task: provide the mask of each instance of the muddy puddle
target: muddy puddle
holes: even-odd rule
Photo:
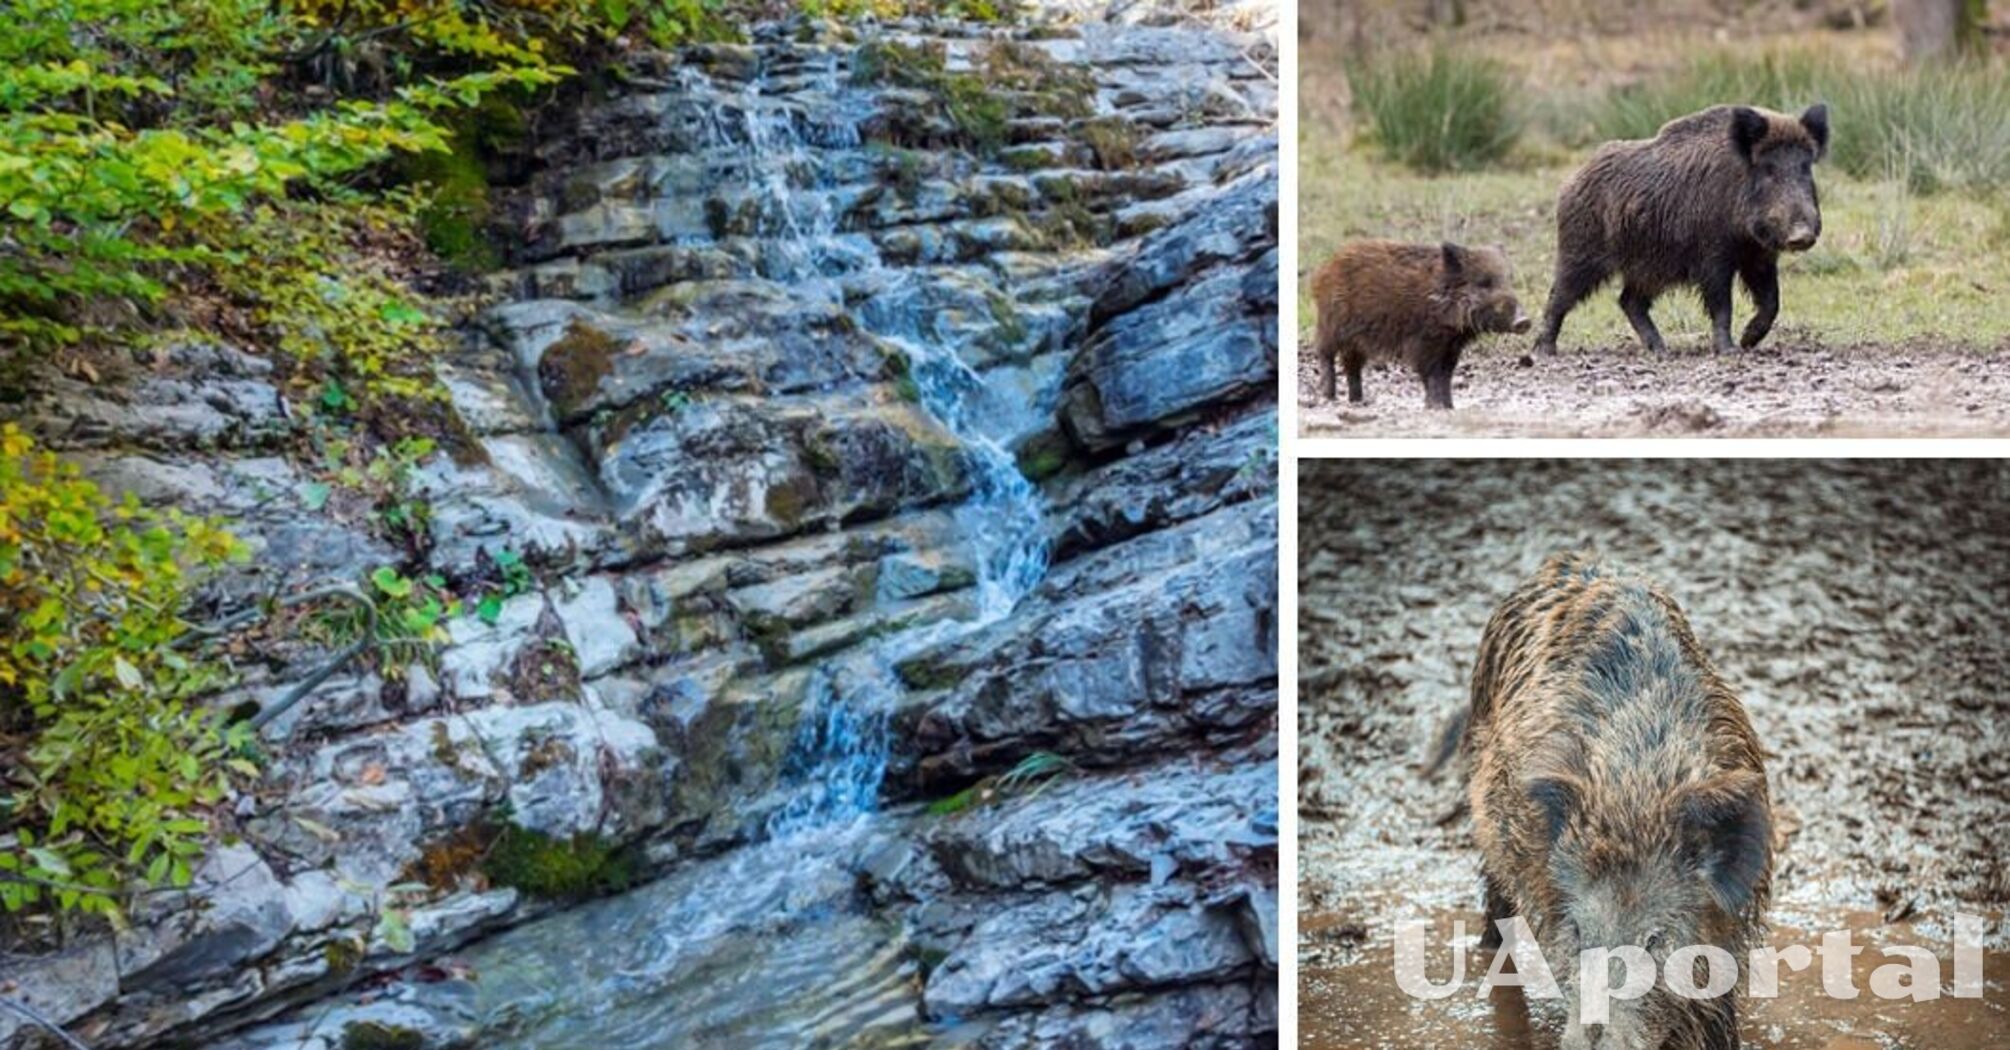
[[[1323,943],[1325,963],[1300,965],[1300,1050],[1554,1050],[1563,1017],[1556,1002],[1525,998],[1520,989],[1481,986],[1495,953],[1474,947],[1482,914],[1476,910],[1419,913],[1409,917],[1430,920],[1427,976],[1434,984],[1451,979],[1455,920],[1465,923],[1465,979],[1456,993],[1441,1000],[1413,1000],[1394,983],[1391,931],[1339,912],[1302,917],[1300,937]],[[1853,1000],[1835,1000],[1824,993],[1818,957],[1806,970],[1780,969],[1777,998],[1741,1000],[1741,1035],[1745,1046],[1784,1050],[1988,1050],[2010,1044],[2010,1012],[2006,1012],[2006,982],[2010,982],[2010,954],[1983,953],[1984,993],[1982,999],[1952,998],[1954,974],[1948,938],[1921,936],[1930,931],[1884,925],[1879,914],[1837,914],[1833,930],[1849,929],[1859,951],[1852,963]],[[1887,945],[1913,945],[1934,953],[1941,961],[1942,995],[1931,1001],[1884,1000],[1871,994],[1871,973],[1894,960],[1877,949]],[[1776,926],[1769,940],[1775,948],[1798,943],[1816,949],[1821,932]]]
[[[1307,350],[1300,353],[1298,399],[1302,433],[1314,437],[1452,436],[1701,436],[1966,437],[2010,435],[2010,346],[1990,350],[1930,345],[1830,347],[1789,337],[1748,352],[1718,355],[1701,346],[1679,345],[1656,357],[1631,346],[1579,347],[1552,358],[1530,359],[1523,341],[1495,340],[1469,350],[1454,379],[1454,410],[1448,413],[1423,409],[1421,385],[1408,370],[1377,365],[1364,376],[1365,404],[1323,401],[1316,396],[1317,363]]]
[[[1771,923],[1775,943],[1816,943],[1807,932],[1851,928],[1859,945],[1918,944],[1947,959],[1955,913],[1985,916],[1986,997],[1915,1004],[1823,999],[1817,973],[1781,974],[1785,998],[1746,1011],[1745,1045],[1820,1050],[2010,1048],[2010,840],[2010,646],[2002,623],[2010,596],[2010,467],[1998,461],[1404,461],[1309,461],[1300,466],[1300,973],[1302,1047],[1548,1047],[1561,1023],[1537,1001],[1524,1013],[1465,993],[1448,1000],[1414,1003],[1394,985],[1389,959],[1395,922],[1429,917],[1446,937],[1455,918],[1479,935],[1479,862],[1453,776],[1428,782],[1418,770],[1430,739],[1466,696],[1474,649],[1495,601],[1554,550],[1587,547],[1660,582],[1684,607],[1705,649],[1743,699],[1765,748],[1778,835]],[[1861,976],[1885,960],[1869,950],[1857,959]]]

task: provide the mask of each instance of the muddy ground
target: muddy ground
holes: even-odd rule
[[[1444,933],[1459,919],[1474,940],[1480,923],[1477,855],[1463,817],[1439,825],[1458,795],[1452,779],[1426,784],[1414,768],[1434,732],[1466,697],[1473,652],[1493,604],[1555,549],[1591,548],[1660,582],[1684,606],[1701,641],[1744,700],[1765,746],[1780,835],[1771,921],[1773,943],[1816,943],[1812,931],[1851,928],[1859,945],[1922,944],[1946,960],[1956,910],[1988,919],[1985,998],[1899,1004],[1862,995],[1852,1003],[1821,997],[1815,970],[1782,977],[1783,998],[1745,1004],[1745,1045],[1817,1050],[1909,1047],[1956,1050],[2010,1045],[2010,723],[2010,641],[2010,467],[1999,461],[1407,461],[1304,461],[1300,480],[1300,1010],[1302,1047],[1550,1047],[1558,1017],[1551,1003],[1465,993],[1428,1003],[1397,991],[1390,968],[1393,923],[1420,917]],[[1857,983],[1885,959],[1870,949],[1857,959]],[[1474,985],[1491,957],[1480,953],[1466,977]]]
[[[1650,355],[1636,346],[1576,347],[1551,358],[1530,358],[1526,339],[1499,339],[1469,350],[1455,375],[1453,412],[1426,411],[1420,381],[1405,367],[1374,365],[1364,377],[1365,405],[1347,405],[1344,374],[1337,379],[1339,402],[1325,402],[1317,396],[1317,361],[1308,346],[1301,351],[1297,375],[1301,433],[1309,437],[1477,436],[1708,436],[1961,437],[2010,436],[2010,345],[1988,350],[1933,345],[1829,347],[1808,339],[1776,336],[1753,351],[1718,355],[1702,340],[1676,340],[1666,355]]]

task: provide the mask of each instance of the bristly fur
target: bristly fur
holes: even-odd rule
[[[1820,231],[1819,197],[1811,167],[1828,151],[1828,109],[1818,104],[1797,117],[1748,106],[1718,106],[1667,122],[1653,139],[1607,143],[1562,187],[1557,205],[1558,259],[1543,326],[1535,345],[1538,353],[1553,354],[1563,321],[1577,304],[1616,275],[1622,282],[1620,305],[1643,344],[1654,352],[1665,347],[1649,313],[1655,299],[1672,288],[1697,289],[1712,320],[1713,344],[1719,352],[1731,349],[1733,279],[1743,281],[1757,307],[1738,344],[1753,348],[1767,335],[1779,311],[1778,256],[1782,250],[1806,250]]]
[[[1716,944],[1739,961],[1761,940],[1772,867],[1770,803],[1759,745],[1743,706],[1706,657],[1674,599],[1649,583],[1608,569],[1586,554],[1556,554],[1498,606],[1484,632],[1475,667],[1462,755],[1470,772],[1468,799],[1490,893],[1489,920],[1518,913],[1547,945],[1580,897],[1595,888],[1624,895],[1654,884],[1637,873],[1652,871],[1694,872],[1673,885],[1702,887],[1682,900],[1695,900],[1694,943]],[[1692,1002],[1659,989],[1640,1008],[1667,1032],[1660,1046],[1669,1050],[1736,1047],[1734,997]]]
[[[1527,323],[1511,290],[1511,275],[1504,251],[1495,247],[1466,247],[1454,244],[1414,245],[1382,240],[1348,242],[1313,275],[1312,290],[1317,318],[1314,348],[1321,366],[1321,393],[1327,401],[1336,398],[1335,360],[1346,372],[1350,402],[1363,402],[1362,369],[1374,359],[1409,363],[1424,385],[1426,407],[1452,408],[1451,381],[1463,350],[1482,333],[1526,330]]]

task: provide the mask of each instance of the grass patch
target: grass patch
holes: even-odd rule
[[[1825,232],[1812,252],[1782,257],[1782,313],[1772,340],[1797,331],[1831,343],[1894,342],[1928,338],[1985,348],[2010,338],[2010,312],[2000,305],[2010,286],[2010,204],[2001,196],[1913,195],[1895,180],[1857,179],[1836,171],[1820,172]],[[1309,125],[1301,132],[1301,273],[1306,279],[1344,240],[1377,235],[1424,243],[1447,239],[1506,247],[1513,269],[1513,285],[1527,312],[1538,318],[1547,298],[1555,257],[1554,206],[1556,194],[1576,163],[1517,171],[1485,171],[1452,178],[1429,178],[1336,146],[1332,133]],[[1608,286],[1579,306],[1566,322],[1561,343],[1566,352],[1591,346],[1637,346],[1632,331],[1616,306],[1617,287]],[[1695,295],[1678,291],[1656,303],[1655,315],[1673,347],[1688,350],[1709,343],[1709,324]],[[1309,340],[1315,316],[1302,279],[1298,310],[1301,339]],[[1484,344],[1525,351],[1528,337],[1492,336]],[[1752,311],[1742,293],[1736,306],[1739,325]]]
[[[1858,178],[1873,179],[1900,172],[1913,190],[1930,193],[1942,188],[1985,189],[2010,184],[2010,74],[1983,61],[1951,63],[1904,71],[1868,69],[1844,56],[1802,49],[1778,49],[1755,55],[1721,51],[1704,54],[1673,74],[1601,96],[1581,106],[1551,109],[1555,134],[1568,145],[1582,146],[1605,140],[1651,138],[1667,120],[1721,103],[1746,103],[1794,113],[1820,100],[1830,104],[1833,133],[1829,165]]]
[[[1357,104],[1372,130],[1372,142],[1389,159],[1424,172],[1470,171],[1504,160],[1519,138],[1523,124],[1512,100],[1519,88],[1503,65],[1492,59],[1438,46],[1422,58],[1406,53],[1393,53],[1355,60],[1348,68],[1348,79]]]

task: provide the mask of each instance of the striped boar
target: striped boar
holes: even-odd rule
[[[1582,1024],[1577,966],[1581,950],[1631,945],[1646,950],[1661,974],[1670,953],[1689,945],[1713,945],[1728,952],[1743,972],[1748,950],[1761,941],[1772,870],[1771,807],[1760,747],[1740,700],[1712,668],[1675,601],[1654,586],[1608,569],[1581,553],[1553,556],[1495,610],[1481,641],[1461,748],[1469,771],[1468,799],[1485,875],[1488,923],[1515,914],[1525,920],[1566,990],[1570,1013],[1564,1048],[1607,1047],[1622,1050],[1737,1050],[1736,990],[1711,1000],[1677,997],[1663,981],[1638,999],[1613,1001],[1605,1024]]]

